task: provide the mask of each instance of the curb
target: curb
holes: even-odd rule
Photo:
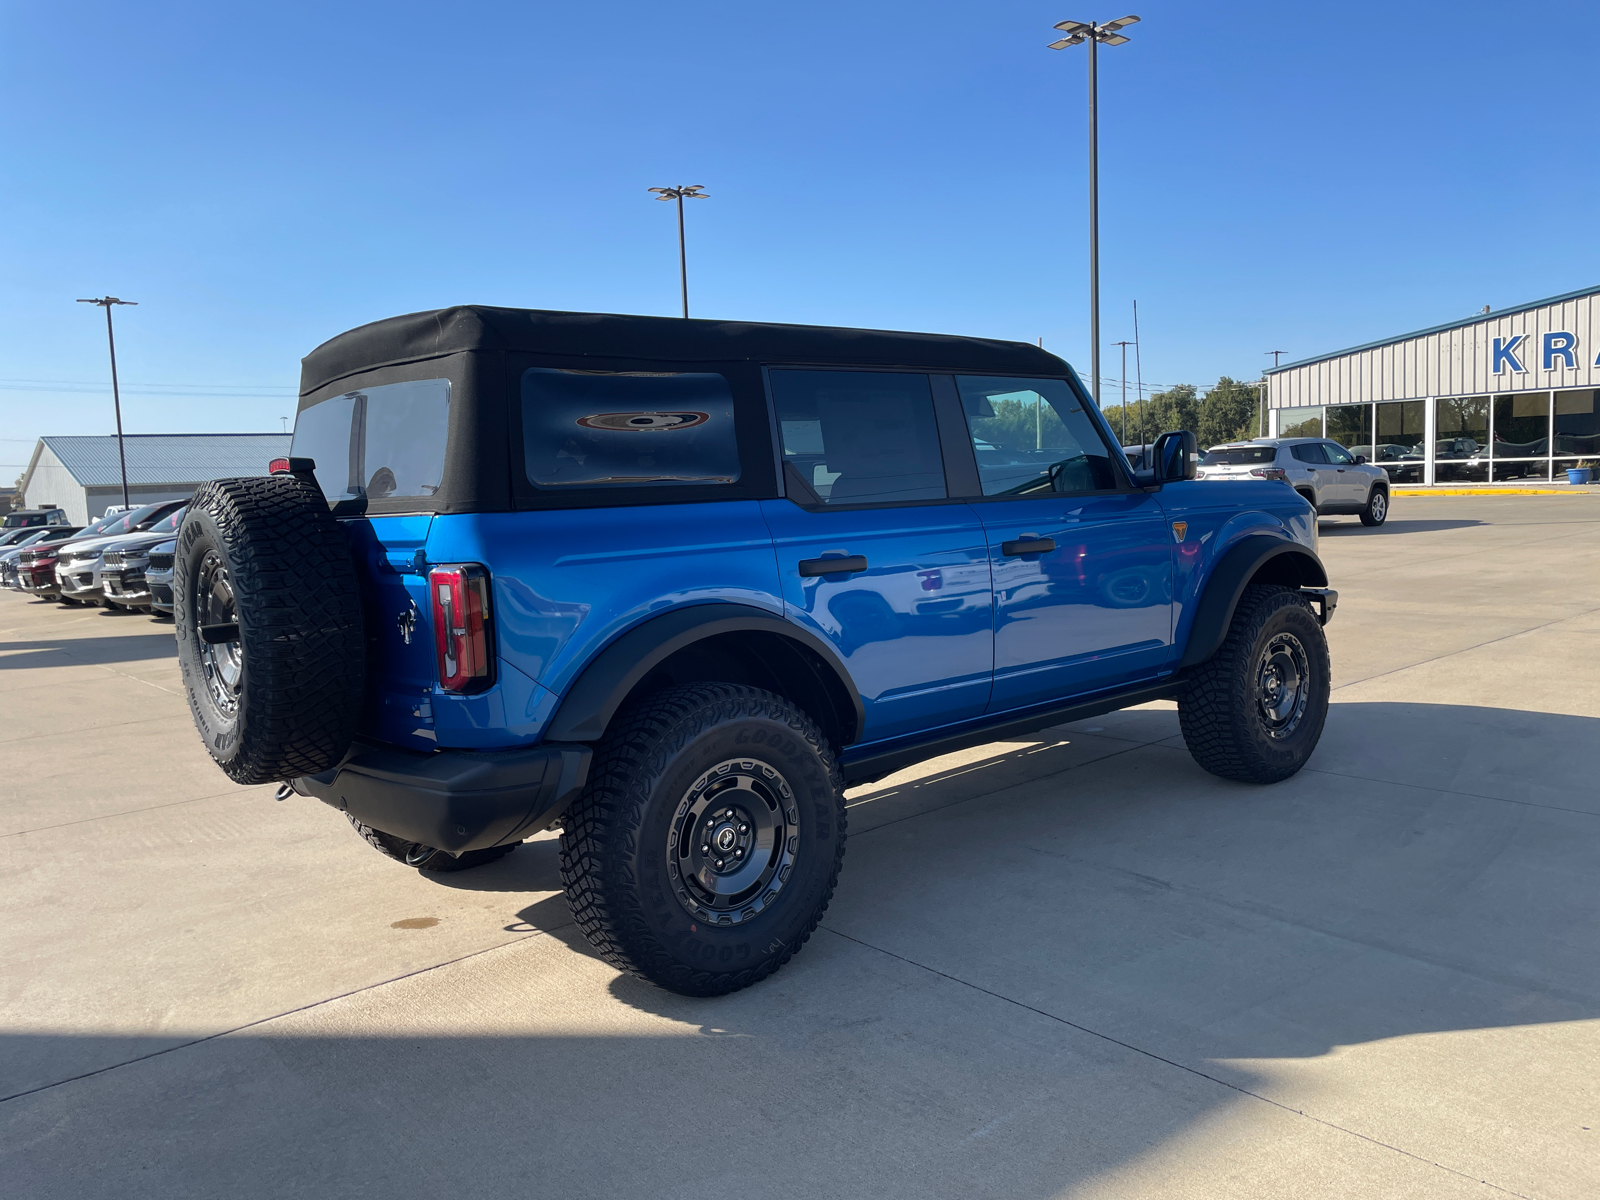
[[[1600,494],[1600,489],[1585,487],[1548,488],[1544,489],[1497,487],[1472,488],[1451,488],[1393,489],[1391,494],[1396,497],[1445,496],[1550,495],[1591,495]]]

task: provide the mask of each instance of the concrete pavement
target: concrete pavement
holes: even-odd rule
[[[790,966],[759,987],[717,1001],[688,1001],[620,977],[590,955],[568,919],[548,835],[486,869],[429,879],[377,856],[326,806],[231,785],[208,761],[188,721],[166,625],[0,596],[0,1139],[0,1191],[25,1196],[572,1196],[1591,1197],[1600,1193],[1600,791],[1600,691],[1591,662],[1600,626],[1600,508],[1591,496],[1401,498],[1383,530],[1329,521],[1321,547],[1342,602],[1330,632],[1337,685],[1327,732],[1310,769],[1273,789],[1232,786],[1198,771],[1183,750],[1171,705],[1155,705],[944,758],[853,791],[846,871],[824,927]]]

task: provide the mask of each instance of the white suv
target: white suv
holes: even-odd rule
[[[1386,472],[1333,440],[1318,438],[1268,438],[1211,447],[1201,458],[1197,479],[1239,481],[1253,479],[1275,480],[1289,484],[1313,506],[1319,515],[1358,515],[1365,526],[1379,526],[1385,522],[1389,506],[1389,479]]]

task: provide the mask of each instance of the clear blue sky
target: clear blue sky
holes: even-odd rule
[[[74,298],[112,293],[141,303],[117,313],[127,429],[137,432],[276,429],[291,407],[300,356],[333,333],[384,316],[460,302],[673,315],[678,302],[672,207],[646,195],[651,184],[703,183],[713,198],[690,207],[690,284],[695,315],[945,331],[1043,341],[1087,371],[1084,50],[1047,51],[1055,19],[1122,16],[1103,2],[745,3],[130,3],[126,0],[26,3],[0,2],[0,443],[6,482],[38,434],[112,431],[102,316]],[[1593,85],[1600,9],[1589,3],[1205,3],[1133,0],[1132,44],[1101,52],[1104,341],[1131,337],[1130,302],[1139,299],[1145,379],[1163,384],[1257,375],[1273,347],[1298,357],[1600,282]]]

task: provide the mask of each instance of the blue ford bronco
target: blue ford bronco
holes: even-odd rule
[[[845,848],[844,789],[942,753],[1161,699],[1177,701],[1183,737],[1199,766],[1226,779],[1266,784],[1294,775],[1318,743],[1330,695],[1325,623],[1337,603],[1317,554],[1314,510],[1291,488],[1267,481],[1196,483],[1193,434],[1163,434],[1148,471],[1134,472],[1070,366],[1033,345],[953,336],[462,306],[382,320],[336,337],[307,356],[291,454],[263,477],[214,481],[196,490],[177,538],[173,593],[181,664],[193,717],[209,752],[232,779],[317,798],[339,810],[378,852],[423,871],[453,871],[496,860],[532,834],[559,826],[561,876],[576,922],[607,963],[680,993],[713,996],[755,983],[788,961],[816,927],[834,891]]]

